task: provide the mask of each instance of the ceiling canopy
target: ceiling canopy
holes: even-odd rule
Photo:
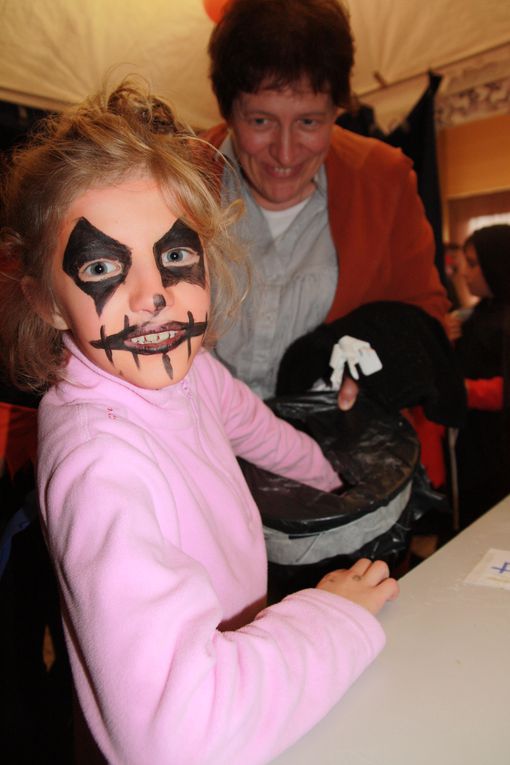
[[[126,74],[137,73],[145,77],[154,91],[170,99],[181,117],[197,128],[208,127],[219,119],[219,114],[208,81],[207,43],[213,24],[209,13],[221,0],[179,0],[36,0],[4,0],[0,4],[0,100],[45,109],[58,109],[82,100],[108,82],[115,83]],[[373,105],[384,128],[407,112],[424,88],[428,69],[445,74],[442,88],[461,87],[466,77],[481,77],[489,70],[501,77],[510,77],[510,3],[505,0],[390,0],[349,0],[346,4],[350,12],[356,44],[356,61],[353,79],[354,90],[368,103]]]

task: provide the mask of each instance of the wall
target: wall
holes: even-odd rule
[[[462,240],[468,219],[476,216],[510,211],[510,114],[502,114],[442,129],[437,136],[438,159],[442,193],[445,239]]]

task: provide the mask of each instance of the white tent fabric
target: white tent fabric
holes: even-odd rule
[[[215,102],[208,83],[206,47],[213,24],[205,12],[201,0],[36,0],[0,0],[0,99],[44,109],[57,109],[79,102],[102,87],[104,81],[115,82],[128,73],[139,73],[148,80],[153,90],[170,99],[179,111],[181,117],[196,126],[208,126],[218,117]]]
[[[105,81],[115,82],[128,73],[138,73],[148,80],[153,90],[170,99],[181,117],[197,128],[208,127],[219,119],[218,111],[208,81],[207,43],[213,24],[200,0],[0,0],[0,100],[45,109],[58,109],[77,102],[100,88]],[[407,112],[424,88],[428,69],[447,73],[448,67],[463,65],[480,66],[495,58],[506,74],[510,76],[510,0],[401,0],[348,0],[357,51],[353,82],[354,90],[376,108],[378,119],[384,128]]]

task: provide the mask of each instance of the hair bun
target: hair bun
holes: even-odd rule
[[[109,97],[107,106],[109,112],[125,118],[130,121],[135,117],[140,122],[146,124],[152,133],[161,134],[176,134],[179,129],[171,109],[168,104],[153,96],[144,97],[141,91],[127,84],[119,86]]]

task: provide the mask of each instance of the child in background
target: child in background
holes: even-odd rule
[[[206,352],[237,303],[235,274],[240,271],[240,254],[227,233],[235,211],[219,209],[216,197],[219,160],[176,121],[164,102],[125,84],[105,99],[99,97],[48,123],[43,134],[15,156],[4,195],[4,230],[0,241],[1,267],[2,344],[15,383],[47,390],[40,406],[38,482],[43,527],[60,584],[65,631],[78,698],[91,731],[109,764],[264,763],[279,754],[324,715],[383,647],[383,632],[373,615],[399,591],[385,564],[361,559],[350,570],[331,572],[315,588],[301,591],[265,608],[267,565],[260,517],[236,461],[237,454],[265,468],[329,491],[341,483],[315,442],[274,417],[266,406]]]
[[[462,324],[471,313],[479,298],[472,294],[467,285],[465,273],[465,257],[462,245],[452,242],[447,242],[443,244],[448,296],[454,308],[445,317],[446,332],[451,341],[455,341],[461,336]]]
[[[461,429],[457,443],[461,521],[464,526],[510,493],[510,474],[507,457],[509,445],[508,394],[508,364],[510,350],[510,225],[499,224],[476,230],[464,243],[465,264],[464,273],[469,292],[480,299],[461,326],[461,335],[454,345],[465,379],[469,411],[466,426]]]

